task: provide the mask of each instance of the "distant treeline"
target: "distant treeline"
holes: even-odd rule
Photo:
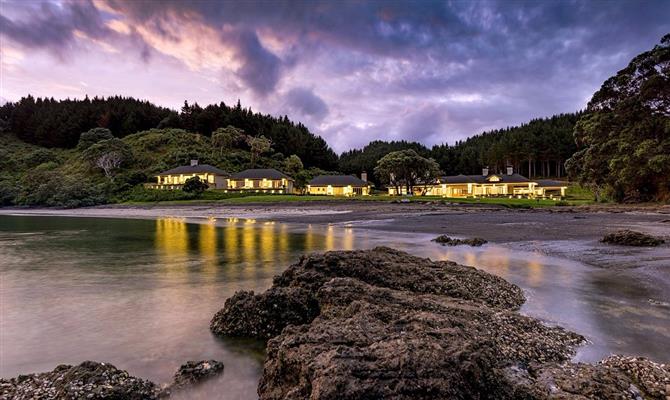
[[[480,174],[483,166],[488,166],[492,172],[503,172],[507,166],[513,166],[515,171],[529,177],[564,177],[566,174],[564,166],[565,161],[571,157],[576,150],[573,132],[576,122],[583,113],[560,114],[549,118],[536,119],[516,127],[511,127],[485,132],[457,142],[452,146],[447,144],[434,146],[429,153],[440,165],[446,174]]]
[[[536,119],[520,126],[496,130],[482,133],[451,145],[444,144],[433,146],[431,150],[418,142],[396,141],[389,142],[373,141],[363,148],[347,151],[340,156],[340,170],[346,173],[371,172],[380,158],[392,151],[412,149],[424,157],[436,159],[445,175],[468,174],[480,174],[483,166],[488,166],[491,172],[503,172],[507,166],[513,166],[515,171],[530,177],[544,176],[565,177],[564,162],[572,156],[576,149],[573,133],[576,122],[582,113],[572,113],[559,115],[544,119]]]
[[[3,131],[12,133],[25,142],[46,147],[74,148],[77,144],[81,133],[96,127],[108,128],[117,137],[121,138],[134,133],[154,128],[180,128],[209,137],[214,130],[231,125],[244,130],[249,135],[269,138],[275,151],[286,155],[297,154],[306,166],[332,170],[337,168],[337,156],[322,138],[313,134],[301,123],[294,123],[285,116],[280,118],[253,112],[247,108],[242,108],[240,103],[231,107],[222,102],[202,108],[197,103],[192,105],[185,103],[180,113],[148,102],[122,96],[76,100],[55,100],[51,98],[36,98],[28,96],[14,103],[7,103],[0,108],[0,124]]]

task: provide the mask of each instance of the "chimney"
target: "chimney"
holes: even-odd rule
[[[191,159],[190,161],[190,165],[193,166],[197,166],[198,164],[198,159]]]
[[[512,166],[508,166],[507,169],[507,175],[513,175],[513,168]]]
[[[361,174],[361,180],[365,181],[366,182],[368,181],[367,176],[367,172],[363,171]]]
[[[488,167],[484,167],[482,170],[482,175],[484,176],[488,176],[489,174],[489,169]]]

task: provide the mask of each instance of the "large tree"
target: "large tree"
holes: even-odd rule
[[[429,183],[433,181],[439,174],[439,165],[432,159],[421,157],[415,150],[410,149],[392,152],[381,158],[378,162],[374,170],[376,174],[382,182],[395,187],[399,194],[402,186],[406,187],[407,193],[412,193],[414,186],[418,184]]]
[[[586,113],[577,123],[574,134],[579,149],[566,164],[569,174],[581,183],[592,187],[598,197],[605,195],[619,201],[642,201],[670,198],[670,33],[654,48],[635,57],[628,66],[606,81],[589,102]]]

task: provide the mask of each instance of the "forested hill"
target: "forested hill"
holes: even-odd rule
[[[397,141],[373,141],[361,149],[350,150],[340,155],[339,170],[346,173],[371,172],[379,159],[390,152],[399,150],[412,149],[422,156],[435,159],[444,173],[448,175],[481,173],[482,166],[489,166],[491,171],[503,172],[507,165],[512,165],[516,171],[530,177],[565,177],[564,163],[576,151],[573,131],[576,122],[582,113],[571,113],[558,115],[543,119],[536,119],[522,125],[482,133],[451,145],[437,145],[430,149],[417,142]]]
[[[36,98],[28,96],[15,103],[7,103],[0,108],[0,128],[5,132],[10,132],[25,142],[46,147],[72,148],[76,146],[82,133],[97,127],[107,128],[118,138],[153,128],[178,128],[208,136],[216,129],[231,125],[244,130],[247,135],[264,136],[272,141],[273,150],[286,156],[297,154],[305,165],[331,170],[337,168],[337,156],[322,138],[313,134],[301,123],[294,123],[286,117],[275,117],[254,112],[238,103],[232,107],[222,103],[202,107],[196,104],[190,105],[186,103],[180,112],[132,98],[119,96],[78,100],[55,100],[51,98]]]
[[[535,119],[519,126],[485,132],[456,143],[452,146],[446,144],[434,146],[431,150],[431,155],[440,165],[446,174],[476,174],[481,172],[482,166],[489,166],[491,170],[501,172],[510,164],[516,171],[528,177],[543,176],[561,177],[566,176],[564,162],[572,156],[576,149],[573,131],[576,123],[582,113],[575,113],[555,115],[549,118]]]

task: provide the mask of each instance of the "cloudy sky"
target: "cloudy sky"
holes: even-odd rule
[[[633,56],[654,46],[670,28],[670,1],[342,1],[226,1],[82,0],[68,1],[0,0],[1,97],[11,101],[28,94],[58,98],[118,95],[133,96],[178,109],[185,100],[203,105],[223,101],[232,105],[238,99],[255,110],[303,121],[312,131],[323,136],[338,151],[361,146],[374,139],[414,139],[429,145],[454,141],[485,130],[518,124],[533,118],[581,109],[602,81],[626,65]]]

